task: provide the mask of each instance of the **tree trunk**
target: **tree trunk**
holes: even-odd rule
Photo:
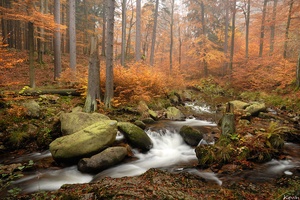
[[[284,48],[283,57],[286,58],[287,58],[287,50],[289,35],[289,29],[291,21],[291,18],[293,6],[294,0],[290,0],[289,7],[288,17],[287,22],[285,33],[285,37]]]
[[[29,70],[30,86],[31,88],[35,88],[35,76],[34,59],[34,26],[33,22],[28,22],[28,34],[29,52]]]
[[[105,57],[106,55],[105,51],[106,49],[106,8],[107,0],[102,0],[104,1],[103,6],[103,17],[102,32],[102,41],[101,48],[102,46],[101,52],[101,56]]]
[[[201,21],[202,27],[203,43],[203,47],[204,45],[203,52],[203,58],[204,56],[203,63],[203,68],[204,76],[207,77],[208,75],[208,65],[206,61],[206,34],[206,30],[205,13],[205,6],[202,0],[201,2]]]
[[[136,36],[135,53],[135,59],[137,62],[141,60],[141,0],[136,0]]]
[[[179,25],[178,27],[178,40],[179,44],[178,42],[179,46],[179,53],[178,51],[179,55],[178,57],[179,67],[181,67],[182,57],[182,45],[181,30]]]
[[[268,0],[264,0],[263,8],[262,17],[261,27],[260,34],[260,40],[259,53],[259,57],[262,57],[263,53],[264,39],[264,33],[265,25],[266,9]]]
[[[234,51],[235,35],[235,22],[236,6],[236,0],[234,0],[233,8],[232,23],[232,28],[231,41],[230,56],[230,61],[229,65],[230,75],[232,74],[233,65]]]
[[[122,5],[122,38],[121,55],[121,65],[124,66],[125,66],[125,55],[126,39],[126,0],[123,0]]]
[[[152,39],[151,51],[150,58],[150,65],[153,66],[154,64],[154,52],[155,48],[156,36],[157,26],[158,12],[159,4],[159,0],[156,0],[156,5],[155,9],[154,22],[153,28]]]
[[[272,55],[274,50],[274,46],[275,30],[276,14],[277,4],[277,0],[274,0],[273,5],[272,19],[272,23],[270,29],[271,29],[270,32],[271,30],[270,37],[270,48],[269,52],[271,56]]]
[[[296,88],[299,89],[300,87],[300,51],[299,51],[297,64],[296,71]]]
[[[249,4],[251,4],[250,0],[248,0],[247,5],[246,20],[246,35],[245,40],[246,44],[245,57],[247,60],[249,57],[249,30],[250,26],[249,28],[250,24],[250,9],[251,5]]]
[[[107,53],[106,60],[106,79],[105,92],[104,103],[106,108],[111,108],[111,101],[114,95],[114,91],[113,86],[114,88],[113,61],[113,52],[114,32],[114,17],[115,5],[115,1],[113,0],[107,0],[108,2],[107,6],[108,8],[108,14],[107,29],[108,33],[107,38],[106,55]]]
[[[225,7],[225,23],[224,40],[224,52],[226,59],[228,56],[228,40],[229,24],[229,4],[228,0],[226,0]],[[223,67],[223,75],[227,74],[228,63],[226,60]]]
[[[57,27],[54,33],[54,80],[58,80],[56,79],[60,77],[61,69],[62,71],[61,60],[61,38],[60,27],[59,27],[61,19],[60,18],[60,0],[55,0],[54,9],[54,17],[55,22],[57,25]]]
[[[174,6],[175,0],[172,0],[171,3],[171,16],[170,31],[170,56],[169,54],[170,60],[170,73],[172,73],[173,63],[173,33],[174,17]]]
[[[221,127],[222,135],[230,135],[235,133],[235,124],[234,109],[233,104],[229,103],[227,103],[226,107],[226,111],[221,120]]]
[[[42,28],[39,28],[40,31],[38,41],[38,61],[41,65],[43,63],[44,47],[44,28],[40,27]],[[44,0],[40,0],[40,11],[43,15],[44,13]]]
[[[93,112],[97,110],[97,99],[100,99],[100,64],[98,54],[98,45],[97,38],[92,36],[91,40],[90,59],[89,65],[88,82],[88,90],[84,108],[85,112]]]
[[[70,67],[74,73],[76,70],[76,22],[75,13],[76,15],[75,5],[76,1],[72,0],[69,0],[69,31],[70,49]]]

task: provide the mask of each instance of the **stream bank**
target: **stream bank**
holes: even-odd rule
[[[144,174],[136,177],[126,177],[118,179],[110,178],[105,178],[96,183],[89,183],[77,185],[66,185],[55,192],[41,192],[17,197],[20,199],[30,199],[34,198],[53,199],[77,198],[90,199],[116,199],[122,197],[128,199],[135,199],[142,196],[145,199],[153,199],[154,196],[158,199],[206,199],[206,197],[215,198],[237,199],[235,198],[250,199],[257,197],[263,199],[274,199],[290,195],[289,197],[298,196],[297,189],[299,185],[299,167],[292,171],[292,176],[286,174],[282,174],[278,177],[272,177],[271,181],[266,177],[267,182],[248,179],[251,175],[251,169],[247,175],[240,176],[238,171],[234,169],[234,165],[231,166],[226,166],[230,169],[223,168],[223,172],[219,172],[224,179],[221,186],[215,182],[207,180],[185,170],[179,174],[175,172],[172,173],[165,169],[151,169]],[[269,124],[269,119],[263,120],[260,118],[253,118],[250,123],[255,125],[255,127],[250,126],[246,128],[248,132],[264,129],[266,130]],[[194,115],[198,118],[212,120],[218,118],[215,112],[213,115],[202,112]],[[50,167],[58,167],[49,158]],[[282,160],[289,159],[284,154]],[[189,116],[188,112],[183,110],[184,113]],[[199,169],[193,166],[193,169]],[[281,164],[285,165],[285,163],[278,163]],[[114,116],[117,118],[121,116]]]

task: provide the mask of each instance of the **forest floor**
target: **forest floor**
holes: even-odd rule
[[[96,183],[64,185],[59,191],[45,192],[39,192],[34,194],[24,195],[19,195],[15,192],[6,196],[9,199],[271,199],[300,199],[300,170],[299,167],[293,171],[293,176],[282,175],[268,182],[252,181],[247,181],[243,178],[225,181],[221,186],[198,177],[187,173],[175,174],[171,174],[162,170],[152,169],[141,175],[136,177],[126,177],[118,179],[106,178]],[[1,142],[8,141],[4,133],[8,130],[14,130],[16,126],[20,126],[31,124],[35,124],[39,127],[45,127],[42,132],[55,132],[55,130],[48,130],[47,124],[53,125],[57,122],[56,115],[61,111],[67,112],[77,105],[83,105],[84,99],[81,97],[61,97],[53,104],[48,104],[48,108],[43,118],[37,119],[29,119],[22,116],[22,110],[19,106],[14,106],[27,99],[35,99],[38,97],[26,96],[21,96],[17,93],[25,86],[28,85],[28,63],[25,61],[17,67],[3,70],[0,72],[1,80],[0,84],[1,88],[0,93],[2,99],[0,99]],[[0,150],[1,156],[9,154],[21,155],[32,152],[47,149],[46,145],[49,141],[41,141],[40,143],[31,138],[25,140],[24,144],[18,144],[18,148],[6,149]],[[36,69],[36,83],[38,87],[59,86],[57,82],[53,81],[53,70],[52,65],[39,65]],[[261,128],[266,129],[267,119],[265,120],[254,120],[248,131]],[[47,168],[51,166],[56,167],[55,163],[51,158],[42,163],[37,163],[35,167]],[[0,193],[2,197],[9,187],[4,184],[8,183],[2,174],[1,183],[1,189]],[[81,57],[79,63],[83,66],[88,66],[87,59]],[[53,63],[53,59],[49,56],[44,58],[46,63]],[[67,68],[67,57],[63,57],[63,69]],[[236,171],[229,171],[227,175],[238,176]],[[15,178],[16,171],[13,171],[9,178],[11,179]],[[28,57],[25,53],[20,52],[20,57]],[[284,118],[289,112],[282,112]],[[294,110],[293,113],[299,113],[299,110]],[[109,113],[113,118],[114,112]]]

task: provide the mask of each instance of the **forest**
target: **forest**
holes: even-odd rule
[[[34,152],[49,149],[55,140],[64,137],[61,113],[71,112],[79,105],[84,113],[101,113],[118,122],[117,130],[123,130],[124,121],[132,122],[138,119],[160,121],[157,119],[181,121],[182,117],[168,117],[168,106],[172,105],[182,111],[187,119],[192,116],[199,120],[213,121],[220,130],[208,129],[213,133],[217,132],[215,148],[200,148],[198,144],[192,145],[196,152],[200,168],[209,168],[220,174],[224,171],[223,167],[233,163],[243,169],[254,169],[257,163],[267,162],[273,159],[283,160],[289,158],[283,152],[283,141],[299,143],[300,133],[300,1],[295,0],[54,0],[0,0],[0,148],[0,154],[4,156],[0,161],[0,171],[2,175],[0,194],[12,199],[20,195],[21,191],[13,187],[13,181],[23,175],[27,168],[63,167],[51,151],[53,158],[42,164],[29,162],[14,166],[8,162],[10,154],[21,156]],[[288,190],[279,189],[274,193],[274,187],[269,180],[270,189],[241,192],[239,187],[226,182],[224,191],[218,192],[217,197],[254,199],[256,193],[261,193],[259,198],[284,196],[300,185],[299,180],[287,185]],[[185,100],[208,105],[222,116],[196,114],[186,110]],[[260,109],[267,114],[243,113],[246,108],[264,102],[267,108]],[[32,100],[39,103],[42,108],[42,113],[34,115],[24,103]],[[236,124],[232,129],[227,130],[227,124],[222,123],[230,111],[235,115],[229,125]],[[235,108],[243,108],[244,110],[234,110],[227,101],[242,100],[249,104],[234,104]],[[95,192],[94,185],[89,185],[91,191],[102,197],[113,195],[100,191]],[[248,138],[250,133],[266,143],[254,145],[255,141]],[[199,194],[188,189],[184,197],[192,199]],[[155,170],[149,172],[151,176],[171,177]],[[247,149],[248,153],[240,160],[241,153],[230,152],[235,148],[242,152]],[[201,198],[215,190],[215,186],[208,186],[207,193]],[[300,197],[300,191],[296,190],[289,197]],[[299,174],[299,160],[297,156],[297,167],[295,176]],[[199,183],[192,182],[190,187],[200,187]],[[189,181],[190,177],[178,175],[183,180]],[[134,153],[129,150],[127,157],[134,157]],[[273,116],[275,110],[283,116]],[[214,157],[214,151],[221,154]],[[170,196],[177,197],[173,192]],[[116,146],[128,145],[123,143]]]

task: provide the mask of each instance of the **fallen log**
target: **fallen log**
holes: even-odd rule
[[[64,96],[79,96],[82,94],[76,89],[40,89],[24,88],[26,89],[22,89],[19,93],[20,95],[29,96],[36,96],[46,94],[56,94]]]

